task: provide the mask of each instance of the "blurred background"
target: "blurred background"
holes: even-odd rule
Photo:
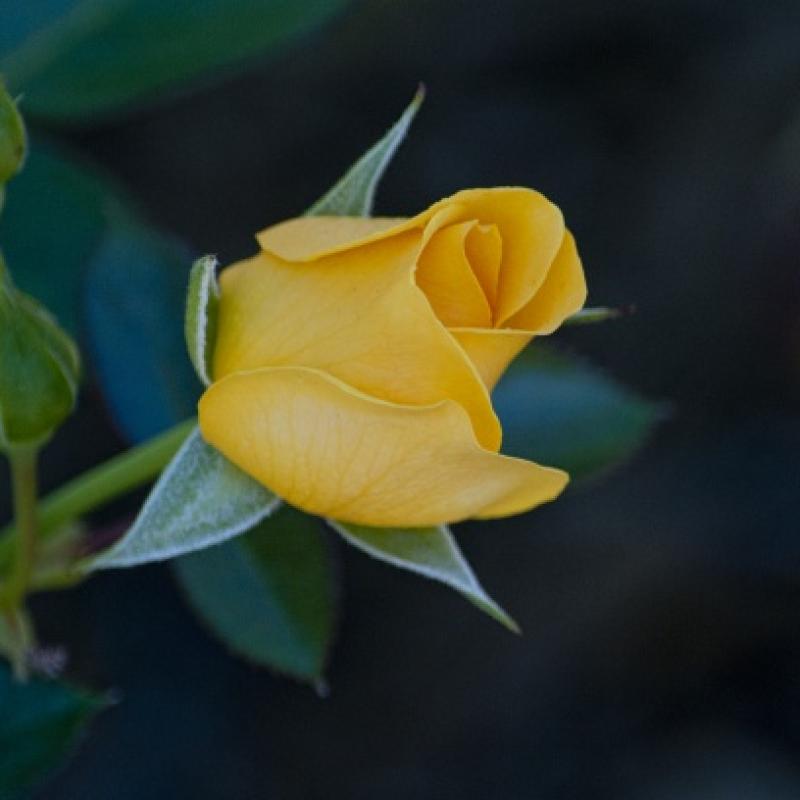
[[[52,143],[94,163],[129,195],[145,220],[182,241],[188,255],[215,251],[224,264],[254,252],[254,231],[303,211],[395,119],[421,80],[429,96],[379,193],[376,213],[409,214],[462,187],[516,184],[536,187],[558,202],[578,240],[594,305],[635,305],[638,313],[624,320],[559,332],[557,342],[669,413],[640,449],[615,470],[572,486],[559,502],[511,522],[459,526],[458,538],[486,587],[518,619],[525,636],[516,638],[445,589],[337,546],[343,608],[328,674],[329,697],[233,658],[191,616],[166,565],[100,575],[75,592],[39,597],[34,606],[45,641],[69,644],[71,677],[88,686],[115,689],[121,702],[98,717],[74,759],[35,796],[48,800],[168,798],[454,798],[668,800],[800,797],[800,539],[797,528],[800,437],[800,8],[794,0],[652,0],[633,4],[624,0],[356,0],[336,4],[269,53],[249,52],[245,68],[229,66],[98,114],[81,114],[31,87],[24,104],[43,147]],[[124,446],[126,430],[96,375],[108,367],[99,355],[79,412],[49,448],[44,482],[49,487]],[[170,48],[155,15],[114,46]],[[196,47],[225,53],[225,30],[212,20],[196,32]],[[42,228],[49,258],[59,260],[63,239],[56,224]],[[103,525],[136,509],[136,498],[99,515]]]

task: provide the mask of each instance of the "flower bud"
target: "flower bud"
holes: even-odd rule
[[[0,184],[4,184],[22,168],[26,156],[27,140],[24,123],[15,103],[2,82],[0,80]]]
[[[0,255],[0,450],[24,446],[35,446],[45,441],[72,411],[76,398],[80,365],[78,350],[72,340],[58,325],[55,320],[39,303],[15,288]]]

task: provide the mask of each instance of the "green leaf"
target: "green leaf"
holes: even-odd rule
[[[255,663],[321,686],[327,656],[335,625],[335,577],[326,543],[318,520],[284,506],[272,517],[245,535],[218,546],[181,558],[175,562],[176,573],[192,607],[215,635],[236,654]]]
[[[665,408],[642,399],[595,368],[575,359],[535,344],[513,364],[494,392],[494,405],[504,428],[503,453],[563,468],[574,478],[584,478],[609,468],[631,456],[665,415]]]
[[[190,359],[201,382],[207,386],[211,384],[211,360],[216,333],[219,301],[220,294],[216,276],[217,260],[214,256],[205,256],[195,261],[190,273],[185,316],[185,337]]]
[[[172,558],[220,543],[246,531],[268,516],[280,505],[280,499],[239,470],[201,438],[199,431],[195,430],[188,438],[158,480],[129,531],[111,548],[88,560],[83,567],[88,571],[133,566]]]
[[[24,684],[14,682],[7,667],[0,665],[0,800],[9,800],[19,797],[61,763],[73,750],[83,729],[93,716],[107,704],[107,700],[54,681],[35,680]]]
[[[370,216],[378,183],[406,135],[414,118],[424,99],[425,93],[421,85],[409,105],[398,120],[380,140],[368,150],[332,188],[305,213],[310,216]]]
[[[345,0],[119,0],[47,0],[49,14],[38,14],[22,8],[42,5],[43,0],[27,0],[23,3],[0,3],[0,45],[9,48],[0,55],[0,71],[5,73],[14,92],[25,93],[25,112],[63,122],[122,110],[127,106],[162,97],[165,90],[205,74],[216,79],[247,61],[319,25],[345,5]]]
[[[487,595],[465,559],[447,526],[411,529],[391,528],[376,528],[329,520],[329,524],[349,543],[377,559],[442,583],[458,591],[471,602],[513,632],[519,633],[519,628],[511,617]]]

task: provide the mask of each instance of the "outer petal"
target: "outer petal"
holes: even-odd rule
[[[410,230],[353,250],[304,263],[287,263],[266,252],[222,272],[218,330],[213,369],[215,380],[231,373],[268,366],[293,365],[321,369],[368,394],[396,403],[429,404],[452,398],[469,412],[480,444],[492,450],[499,450],[501,431],[484,384],[470,360],[434,314],[427,299],[413,281],[413,270],[423,234],[418,230]]]
[[[208,388],[198,405],[202,435],[234,463],[289,502],[312,513],[365,525],[414,527],[452,522],[471,517],[496,517],[519,513],[556,497],[569,480],[565,473],[518,459],[502,456],[482,449],[475,440],[469,419],[460,405],[448,400],[428,407],[395,405],[366,395],[317,370],[287,367],[233,374]]]
[[[451,328],[451,334],[455,337],[477,369],[488,391],[491,392],[498,381],[513,360],[533,338],[533,334],[526,331],[507,329]]]
[[[587,290],[582,266],[574,238],[569,231],[565,231],[563,242],[543,284],[533,298],[516,314],[507,321],[509,326],[538,334],[548,334],[553,332],[567,317],[581,309],[586,300]]]
[[[357,217],[335,217],[318,216],[295,218],[272,226],[258,233],[257,240],[262,248],[286,261],[305,261],[320,258],[335,252],[360,246],[414,228],[421,228],[424,224],[421,218],[407,219],[403,218]]]

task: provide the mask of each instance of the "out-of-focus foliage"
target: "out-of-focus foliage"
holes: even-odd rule
[[[25,685],[15,683],[6,667],[0,664],[0,800],[15,800],[53,769],[74,746],[83,727],[107,702],[103,698],[53,681],[37,680]]]
[[[41,301],[69,331],[76,332],[78,325],[78,304],[82,283],[88,263],[110,224],[109,208],[113,203],[113,195],[101,182],[95,173],[82,163],[69,160],[41,142],[34,141],[24,170],[7,189],[6,204],[0,220],[0,239],[7,262],[19,287]]]
[[[572,479],[592,476],[622,461],[639,448],[658,420],[666,416],[666,408],[638,398],[634,393],[582,360],[566,355],[538,341],[512,365],[495,390],[495,406],[504,427],[504,453],[560,467],[569,472]]]
[[[25,161],[27,137],[25,125],[16,103],[7,90],[0,77],[0,212],[2,208],[2,194],[4,190],[3,185],[21,169]]]
[[[25,93],[25,112],[67,124],[86,118],[122,111],[134,104],[155,100],[166,89],[210,73],[216,78],[233,67],[323,22],[344,6],[347,0],[106,0],[27,0],[0,4],[0,73],[5,73],[13,90]]]
[[[190,605],[209,628],[233,653],[255,663],[323,687],[324,671],[337,617],[336,603],[338,591],[329,548],[318,520],[285,506],[273,516],[244,535],[217,547],[183,557],[176,562],[176,572]]]

